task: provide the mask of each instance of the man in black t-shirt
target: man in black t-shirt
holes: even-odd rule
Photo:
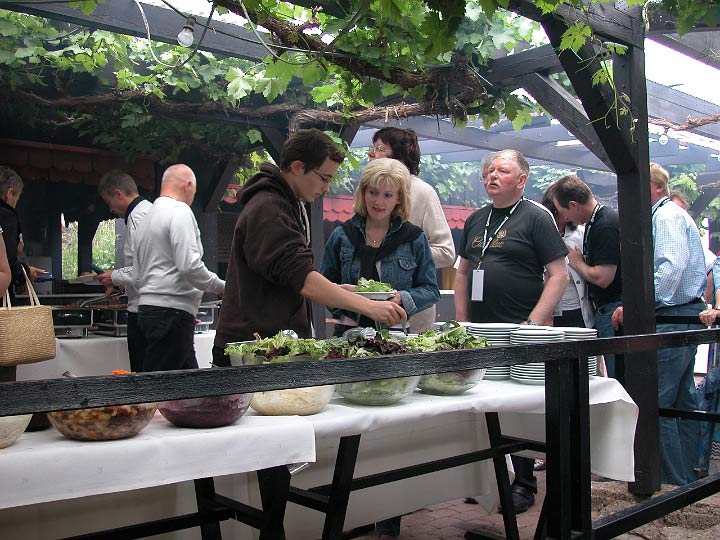
[[[619,217],[614,209],[597,203],[589,187],[576,176],[570,175],[559,179],[554,185],[554,204],[558,213],[562,218],[586,225],[582,252],[576,249],[571,249],[568,255],[569,263],[589,284],[589,292],[596,309],[595,319],[599,337],[612,337],[616,335],[611,322],[611,315],[621,303],[622,286],[621,281],[620,258]],[[616,377],[614,355],[606,355],[605,360],[608,376]]]
[[[460,262],[455,281],[455,299],[456,317],[458,321],[519,323],[533,325],[549,323],[568,283],[565,257],[568,251],[549,211],[537,203],[524,199],[523,194],[529,171],[527,160],[521,153],[514,150],[502,150],[486,158],[484,185],[494,204],[482,208],[471,215],[466,222],[459,248]],[[537,491],[536,480],[533,474],[533,459],[512,457],[516,475],[512,488],[513,501],[516,513],[525,512],[534,502],[534,495]]]

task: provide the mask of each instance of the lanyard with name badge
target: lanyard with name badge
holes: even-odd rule
[[[491,207],[484,229],[483,242],[480,259],[476,268],[473,272],[472,279],[472,290],[471,301],[483,301],[484,277],[484,271],[481,267],[486,251],[495,239],[498,233],[506,223],[520,204],[525,199],[522,196],[513,206],[489,238],[487,237],[488,229],[492,218],[493,208]]]
[[[669,202],[670,202],[670,199],[667,197],[665,197],[652,212],[652,217],[654,217],[655,213],[662,207]]]
[[[600,209],[602,209],[604,205],[597,203],[593,211],[590,219],[585,229],[583,237],[583,256],[587,264],[589,256],[588,241],[590,230],[595,222],[596,216]]]

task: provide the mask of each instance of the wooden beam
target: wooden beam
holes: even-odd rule
[[[79,25],[144,38],[148,35],[140,11],[133,0],[109,0],[98,5],[92,13],[84,14],[81,9],[72,8],[63,3],[32,4],[28,3],[2,3],[2,9],[20,12]],[[239,26],[214,20],[210,23],[216,31],[208,30],[203,41],[201,49],[216,54],[259,61],[269,54],[258,41],[254,34]],[[172,10],[142,3],[152,39],[161,42],[177,44],[177,36],[186,21],[186,17],[179,15]],[[199,39],[203,28],[195,26],[195,39]],[[205,23],[205,18],[200,17],[196,18]]]
[[[259,131],[260,130],[265,148],[275,162],[279,165],[281,161],[281,154],[282,148],[288,136],[287,128],[286,130],[262,126],[258,126]]]
[[[687,212],[695,219],[701,215],[712,201],[720,194],[720,185],[716,185],[714,186],[708,186],[704,189],[701,190],[699,195],[693,202]]]
[[[611,41],[626,45],[643,46],[643,22],[642,17],[631,17],[632,8],[622,10],[611,3],[585,3],[584,9],[578,9],[567,3],[560,4],[555,12],[549,15],[543,14],[532,0],[510,0],[508,8],[521,15],[538,22],[543,22],[550,17],[563,19],[569,26],[580,21],[590,26],[596,34]]]
[[[519,86],[518,78],[532,73],[549,74],[561,72],[563,69],[551,45],[544,45],[530,49],[495,60],[490,60],[486,70],[481,70],[480,74],[495,86],[511,89]]]
[[[554,162],[595,169],[605,170],[607,166],[593,155],[586,152],[579,147],[556,147],[553,143],[530,141],[525,141],[520,146],[518,139],[512,135],[487,131],[475,125],[471,124],[462,129],[455,127],[449,121],[426,117],[412,117],[401,122],[393,121],[386,124],[380,121],[368,123],[364,125],[378,128],[396,124],[400,127],[413,129],[419,137],[459,144],[475,149],[469,150],[464,161],[475,161],[479,158],[472,159],[473,155],[483,155],[476,150],[489,150],[493,151],[510,148],[519,149],[527,158]]]
[[[205,196],[204,212],[209,213],[216,212],[222,198],[232,180],[234,175],[241,163],[240,157],[234,154],[228,161],[224,169],[215,181],[211,181]]]
[[[684,124],[689,117],[700,118],[720,114],[720,106],[689,95],[673,88],[664,86],[652,81],[647,81],[648,103],[649,113],[654,117],[661,118],[677,124]],[[712,138],[720,139],[720,124],[709,124],[692,129],[692,132]]]
[[[577,99],[558,83],[548,77],[535,73],[521,77],[520,82],[523,88],[546,110],[555,117],[559,119],[562,125],[568,130],[589,150],[611,169],[612,164],[588,118]]]
[[[618,171],[618,194],[621,238],[621,270],[623,287],[622,298],[625,312],[624,331],[628,334],[647,334],[655,332],[654,256],[651,220],[649,153],[647,122],[647,103],[644,50],[639,47],[630,47],[625,55],[613,59],[614,79],[618,91],[629,96],[635,125],[632,136],[633,146],[629,149],[633,158],[629,166]],[[635,481],[629,485],[629,491],[642,495],[648,495],[660,490],[660,469],[658,405],[657,385],[647,383],[658,379],[657,357],[655,350],[625,355],[624,385],[640,410],[635,437]]]
[[[636,152],[630,151],[634,144],[632,140],[632,121],[628,115],[619,114],[620,104],[616,102],[611,88],[606,84],[593,84],[592,75],[602,68],[597,52],[591,46],[586,44],[578,52],[568,51],[558,53],[558,57],[582,103],[583,107],[609,158],[616,173],[637,171]],[[553,17],[546,17],[541,22],[554,48],[559,51],[560,43],[563,34],[567,29],[567,24]]]

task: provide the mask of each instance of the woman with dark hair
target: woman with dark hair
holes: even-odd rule
[[[455,251],[452,236],[438,196],[434,188],[426,182],[418,178],[421,153],[416,134],[413,130],[393,127],[379,129],[373,136],[373,145],[367,150],[370,161],[381,158],[393,158],[404,164],[410,172],[410,213],[408,221],[420,227],[427,235],[435,267],[439,269],[453,265],[455,258]],[[428,309],[414,315],[409,322],[412,332],[419,333],[432,329],[435,319],[436,310],[434,305]]]

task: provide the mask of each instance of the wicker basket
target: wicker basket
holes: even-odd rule
[[[10,366],[49,360],[56,356],[53,322],[51,307],[41,305],[31,282],[25,273],[26,284],[31,306],[12,306],[8,292],[5,293],[0,310],[0,366]]]

